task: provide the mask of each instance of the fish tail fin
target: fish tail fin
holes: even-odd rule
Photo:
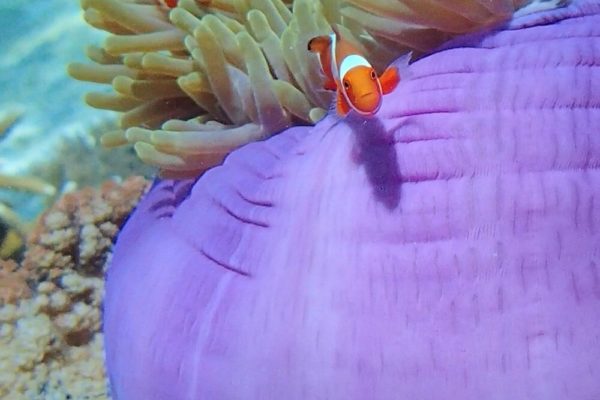
[[[397,66],[389,66],[379,78],[379,80],[383,94],[387,94],[394,90],[398,84],[400,80]]]
[[[387,68],[379,78],[383,94],[387,94],[394,90],[400,81],[410,78],[411,74],[409,64],[412,56],[412,52],[409,52],[396,60]]]
[[[412,52],[408,52],[397,59],[391,64],[396,67],[398,71],[399,76],[401,80],[405,80],[411,77],[412,73],[411,73],[409,65],[411,61],[413,54]]]

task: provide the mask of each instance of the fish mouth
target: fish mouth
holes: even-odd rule
[[[378,99],[376,93],[367,93],[359,96],[357,99],[356,109],[360,109],[360,114],[365,115],[369,115],[375,113],[379,108],[381,104],[381,99]]]
[[[362,99],[371,97],[375,97],[375,94],[373,93],[367,93],[362,95],[358,98]]]

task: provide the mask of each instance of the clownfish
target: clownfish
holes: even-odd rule
[[[174,8],[177,6],[178,0],[158,0],[158,1],[163,7],[170,8]]]
[[[308,41],[308,50],[319,55],[322,70],[326,78],[323,89],[337,91],[336,104],[336,109],[339,115],[344,116],[352,109],[363,116],[372,116],[379,110],[382,100],[382,96],[389,93],[396,87],[400,80],[398,68],[394,66],[388,67],[382,75],[378,77],[374,68],[355,46],[342,38],[337,29],[334,28],[334,33],[326,36],[317,36]]]

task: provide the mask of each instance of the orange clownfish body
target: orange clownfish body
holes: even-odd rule
[[[335,32],[327,36],[319,36],[312,39],[308,42],[308,50],[319,54],[321,66],[326,79],[324,86],[325,90],[337,90],[336,108],[339,115],[344,116],[352,109],[364,116],[372,116],[378,111],[381,105],[383,95],[391,92],[397,85],[400,80],[397,67],[388,67],[383,74],[378,77],[375,70],[355,46],[341,38],[338,32],[334,28]]]
[[[178,0],[158,0],[159,3],[163,6],[167,8],[174,8],[177,6]]]

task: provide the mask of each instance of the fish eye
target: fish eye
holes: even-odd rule
[[[350,85],[349,81],[345,80],[343,82],[344,87],[346,90],[350,89]]]
[[[377,77],[375,71],[376,70],[371,70],[370,72],[370,76],[372,80],[375,80]]]

